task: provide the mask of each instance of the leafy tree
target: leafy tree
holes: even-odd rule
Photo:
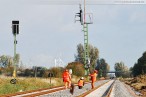
[[[100,79],[103,75],[102,76],[103,72],[102,69],[99,69],[98,72],[98,76]]]
[[[114,66],[116,73],[114,74],[118,77],[129,77],[130,75],[130,74],[129,70],[127,66],[125,66],[123,62],[119,62],[115,63],[115,66]]]
[[[142,74],[145,74],[146,72],[146,51],[145,51],[142,56],[142,57],[139,58],[137,63],[135,63],[132,70],[132,74],[135,76]]]
[[[107,75],[106,71],[107,73],[110,69],[110,65],[109,67],[108,63],[106,63],[105,59],[101,58],[102,59],[98,59],[97,62],[96,70],[100,71],[99,72],[98,76],[100,77],[104,76],[102,77],[106,77]]]
[[[44,71],[42,77],[47,78],[49,73],[49,70],[44,69],[46,70]]]
[[[75,61],[82,62],[80,63],[84,64],[84,48],[82,44],[78,44],[77,47],[77,56],[75,56]]]
[[[0,57],[0,67],[8,68],[13,66],[13,57],[7,55],[3,55],[1,56]],[[16,64],[18,65],[20,59],[20,55],[18,54],[16,54]]]
[[[78,76],[84,76],[84,72],[85,74],[84,70],[85,72],[84,65],[82,63],[78,62],[71,62],[73,63],[68,63],[67,67],[65,68],[70,69],[72,69],[72,74]]]
[[[39,76],[42,77],[46,77],[47,75],[47,68],[42,68],[40,71],[40,72]]]
[[[95,69],[95,65],[98,57],[99,56],[99,52],[97,48],[92,46],[93,45],[88,45],[89,51],[90,67],[91,70]],[[80,45],[77,45],[77,56],[75,56],[75,61],[77,61],[83,64],[84,64],[84,48],[82,44],[78,44]]]
[[[24,72],[24,76],[32,76],[32,70],[30,69],[26,69]]]
[[[12,75],[13,69],[13,58],[7,55],[3,55],[1,56],[0,57],[0,67],[2,67],[4,69],[0,72],[3,73],[6,75]]]
[[[61,67],[53,67],[49,69],[49,72],[54,74],[52,75],[55,77],[62,77],[63,68]]]
[[[91,70],[95,69],[95,67],[99,53],[98,49],[97,48],[92,46],[93,45],[89,45],[89,54],[90,60]]]
[[[2,67],[6,67],[10,64],[9,63],[10,56],[9,56],[4,55],[0,56],[0,66]]]
[[[39,66],[33,66],[32,69],[34,78],[35,77],[42,77],[44,75],[46,68]]]

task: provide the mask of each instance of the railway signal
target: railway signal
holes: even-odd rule
[[[12,31],[13,35],[19,34],[19,21],[12,21]]]
[[[79,17],[79,20],[74,20],[76,21],[74,22],[79,21],[80,21],[81,25],[83,25],[83,13],[81,8],[81,4],[80,7],[80,12],[78,13],[76,13],[75,18],[76,19],[76,17]]]
[[[14,79],[11,80],[10,83],[15,84],[16,84],[17,81],[16,80],[17,71],[16,68],[16,43],[17,45],[16,35],[20,34],[19,33],[19,21],[12,21],[12,33],[14,37],[14,52],[13,65],[14,66],[13,75]]]
[[[80,12],[75,14],[78,14],[76,15],[75,16],[76,19],[76,16],[80,17],[80,20],[76,20],[76,21],[80,21],[81,23],[82,26],[83,24],[84,38],[84,61],[85,75],[88,75],[89,74],[90,62],[89,56],[88,41],[88,24],[92,24],[93,23],[91,19],[91,15],[93,14],[89,13],[87,14],[86,11],[86,0],[84,0],[84,13],[82,12],[81,5],[80,6]],[[90,21],[86,21],[86,14],[87,16],[88,14],[89,20]]]

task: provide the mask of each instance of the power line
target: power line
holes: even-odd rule
[[[124,4],[146,4],[146,0],[86,0],[86,5],[109,5]],[[34,1],[35,4],[44,5],[80,5],[78,4],[84,5],[84,0],[38,0]]]

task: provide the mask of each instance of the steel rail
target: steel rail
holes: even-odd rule
[[[88,91],[78,96],[75,97],[84,97],[91,93],[95,90],[99,88],[109,82],[109,81],[106,82],[96,87],[95,88]]]
[[[47,88],[39,89],[26,91],[22,92],[12,93],[14,94],[8,94],[0,95],[0,97],[8,97],[17,96],[25,94],[32,93],[40,91],[44,91],[53,89],[61,87],[64,87],[62,86],[55,86],[57,87]]]
[[[61,90],[65,90],[65,87],[63,86],[55,86],[57,87],[47,88],[40,89],[27,91],[22,92],[18,92],[13,94],[8,94],[0,95],[0,97],[14,97],[12,96],[16,97],[18,96],[21,97],[19,96],[24,97],[33,97],[42,95],[51,93],[56,92]],[[89,82],[85,82],[85,84],[91,83]],[[77,86],[77,83],[75,83],[75,86]]]
[[[43,95],[48,94],[62,90],[65,90],[65,87],[61,88],[58,88],[54,90],[41,92],[38,91],[38,93],[30,94],[31,95],[21,96],[24,97],[34,97]],[[85,84],[91,83],[89,82],[85,82]],[[76,87],[78,84],[75,84]]]
[[[113,88],[114,84],[116,80],[114,80],[114,81],[109,87],[103,95],[102,97],[110,97],[111,92]]]

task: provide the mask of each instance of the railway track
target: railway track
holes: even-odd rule
[[[44,94],[46,92],[50,93],[61,90],[66,89],[62,86],[57,86],[59,87],[55,87],[50,89],[48,88],[35,90],[28,91],[15,93],[16,94],[11,94],[1,95],[0,97],[28,97],[29,96],[30,97],[34,95],[39,93],[42,94],[43,93]]]
[[[54,97],[52,96],[57,97],[76,97],[74,96],[82,97],[82,95],[80,95],[88,92],[94,89],[91,89],[91,85],[88,81],[88,83],[86,83],[83,89],[78,89],[77,85],[76,87],[75,85],[75,90],[73,96],[69,91],[69,89],[65,89],[63,86],[59,87],[57,87],[50,89],[42,89],[26,92],[20,92],[15,94],[7,95],[3,95],[0,97],[39,97],[37,96],[42,97]],[[99,87],[109,82],[109,80],[99,80],[101,81],[97,81],[95,84],[96,87]]]
[[[108,82],[100,85],[93,89],[89,91],[78,96],[79,97],[110,97],[110,94],[112,90],[113,86],[115,82],[115,80],[112,80]]]

